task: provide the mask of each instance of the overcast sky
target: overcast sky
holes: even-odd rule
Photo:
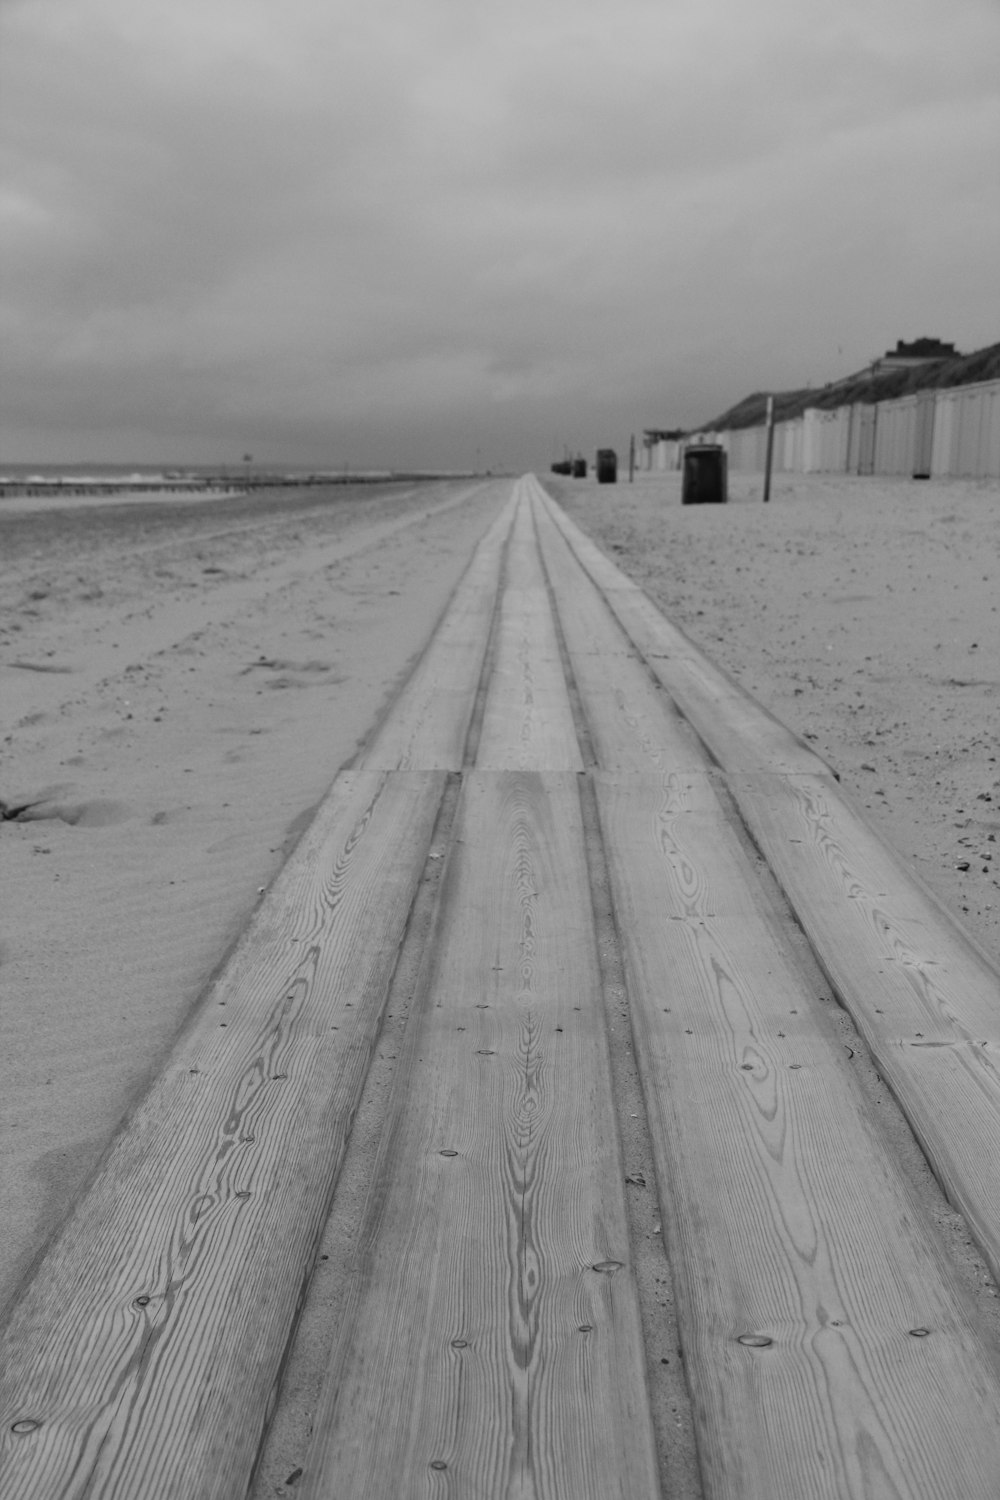
[[[564,449],[626,448],[630,431],[703,422],[749,391],[829,381],[904,339],[933,334],[969,351],[1000,338],[1000,4],[995,0],[389,0],[1,0],[4,176],[0,203],[6,259],[0,296],[6,461],[229,462],[250,450],[259,462],[542,467]]]

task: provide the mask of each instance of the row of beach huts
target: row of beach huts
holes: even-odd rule
[[[795,418],[774,423],[773,468],[782,471],[939,478],[1000,479],[1000,379],[975,384],[922,391],[874,403],[857,402],[833,409],[809,408]],[[731,472],[764,472],[768,429],[763,425],[688,434],[681,438],[668,438],[651,431],[644,436],[644,466],[651,471],[681,468],[685,446],[695,443],[719,443],[726,449]]]

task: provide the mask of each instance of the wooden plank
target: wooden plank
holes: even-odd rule
[[[706,1491],[715,1500],[843,1500],[884,1494],[918,1500],[995,1497],[1000,1464],[1000,1360],[980,1334],[932,1228],[869,1118],[836,1034],[757,912],[753,873],[721,811],[712,812],[709,781],[690,774],[652,778],[595,773],[599,806],[628,978],[637,1053],[653,1140],[660,1193],[680,1284],[679,1310]]]
[[[579,770],[583,768],[547,587],[539,559],[527,487],[521,481],[517,488],[518,505],[506,562],[497,647],[487,693],[477,765],[482,769],[528,769]]]
[[[114,1142],[96,1177],[14,1310],[0,1345],[0,1492],[5,1500],[69,1500],[82,1496],[134,1500],[243,1497],[342,1159],[417,880],[424,864],[445,780],[444,773],[357,773],[342,776],[150,1091]]]
[[[491,627],[502,561],[518,498],[515,489],[479,544],[428,645],[413,672],[355,764],[363,769],[460,769],[464,760],[465,746]]]
[[[964,1213],[995,1275],[1000,1274],[1000,976],[984,954],[892,854],[826,778],[759,776],[730,777],[731,787],[749,829],[770,864],[842,1003],[850,1012],[907,1115],[948,1197]]]
[[[620,624],[719,764],[731,770],[773,770],[831,775],[823,761],[696,647],[679,629],[665,618],[636,584],[627,578],[546,494],[542,501],[583,567],[598,587]]]
[[[613,1102],[577,787],[574,774],[472,773],[465,781],[444,893],[441,923],[400,1083],[399,1112],[381,1164],[389,1185],[373,1202],[361,1258],[358,1314],[323,1391],[303,1486],[305,1500],[422,1495],[648,1500],[658,1494],[636,1295],[629,1264],[622,1167]]]
[[[536,492],[533,509],[544,560],[574,676],[587,708],[588,727],[597,764],[604,768],[647,772],[706,768],[706,752],[610,612],[606,602],[575,557]]]
[[[842,1002],[848,1007],[907,1115],[949,1198],[963,1211],[996,1275],[1000,1273],[1000,1176],[995,1168],[1000,1136],[1000,980],[992,966],[850,808],[821,765],[817,774],[741,773],[749,758],[738,737],[752,707],[736,719],[720,699],[721,723],[711,726],[712,703],[706,699],[695,715],[700,733],[727,771],[729,784],[753,837],[773,869]],[[558,580],[552,577],[567,643],[595,744],[608,714],[606,698],[589,690]],[[643,628],[634,631],[651,654],[670,641],[647,602],[634,599],[619,619],[645,617]],[[603,559],[593,567],[619,598],[622,591],[612,566]],[[712,835],[702,828],[696,841],[711,847]]]
[[[608,600],[725,770],[741,814],[781,885],[842,1003],[851,1013],[906,1114],[948,1197],[964,1213],[995,1275],[1000,1276],[1000,1175],[995,1165],[1000,1144],[1000,976],[993,965],[909,871],[902,868],[840,794],[822,763],[794,774],[795,756],[777,753],[771,767],[749,775],[744,769],[768,741],[753,731],[748,756],[741,737],[755,716],[754,702],[734,686],[748,706],[736,715],[724,692],[714,699],[720,716],[714,725],[712,696],[694,704],[661,669],[661,651],[673,649],[676,633],[586,538],[550,507],[564,535],[609,593]]]

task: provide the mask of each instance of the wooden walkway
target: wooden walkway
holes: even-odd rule
[[[430,859],[445,862],[351,1283],[298,1492],[314,1500],[427,1496],[653,1500],[661,1494],[662,1433],[647,1377],[659,1334],[636,1281],[595,909],[595,870],[610,884],[631,1032],[678,1314],[703,1494],[713,1500],[994,1500],[1000,1488],[1000,1356],[938,1231],[860,1087],[831,1012],[758,871],[765,860],[821,968],[891,1087],[940,1183],[1000,1275],[1000,980],[994,968],[847,806],[826,766],[706,660],[526,477],[485,537],[416,672],[352,769],[345,771],[147,1097],[130,1118],[16,1307],[0,1341],[0,1495],[5,1500],[164,1500],[246,1496],[315,1261],[418,889]]]

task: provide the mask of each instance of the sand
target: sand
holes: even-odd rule
[[[1000,964],[1000,488],[995,481],[921,481],[812,475],[778,475],[765,507],[760,476],[731,475],[728,505],[680,506],[680,476],[669,473],[611,487],[546,480],[571,515],[692,639],[829,762],[852,801],[992,957]]]
[[[0,1203],[0,1309],[89,1176],[120,1120],[163,1062],[184,1019],[245,924],[330,784],[405,679],[508,485],[454,482],[267,493],[213,502],[0,509],[0,798],[8,815],[0,824]]]
[[[174,1036],[259,902],[339,768],[348,762],[405,679],[509,484],[459,481],[175,502],[0,508],[0,696],[2,700],[0,875],[4,896],[0,929],[0,1202],[0,1307],[9,1299],[90,1175],[122,1118],[164,1062]],[[727,507],[681,507],[677,476],[641,477],[633,486],[551,481],[567,509],[703,648],[831,763],[848,794],[996,961],[1000,963],[1000,737],[999,490],[996,485],[780,476],[768,507],[760,504],[760,480],[734,476]],[[328,1234],[253,1495],[274,1495],[300,1459],[337,1316],[338,1282],[327,1274],[345,1255],[343,1213]],[[389,1076],[379,1061],[362,1102],[337,1200],[362,1203]]]

